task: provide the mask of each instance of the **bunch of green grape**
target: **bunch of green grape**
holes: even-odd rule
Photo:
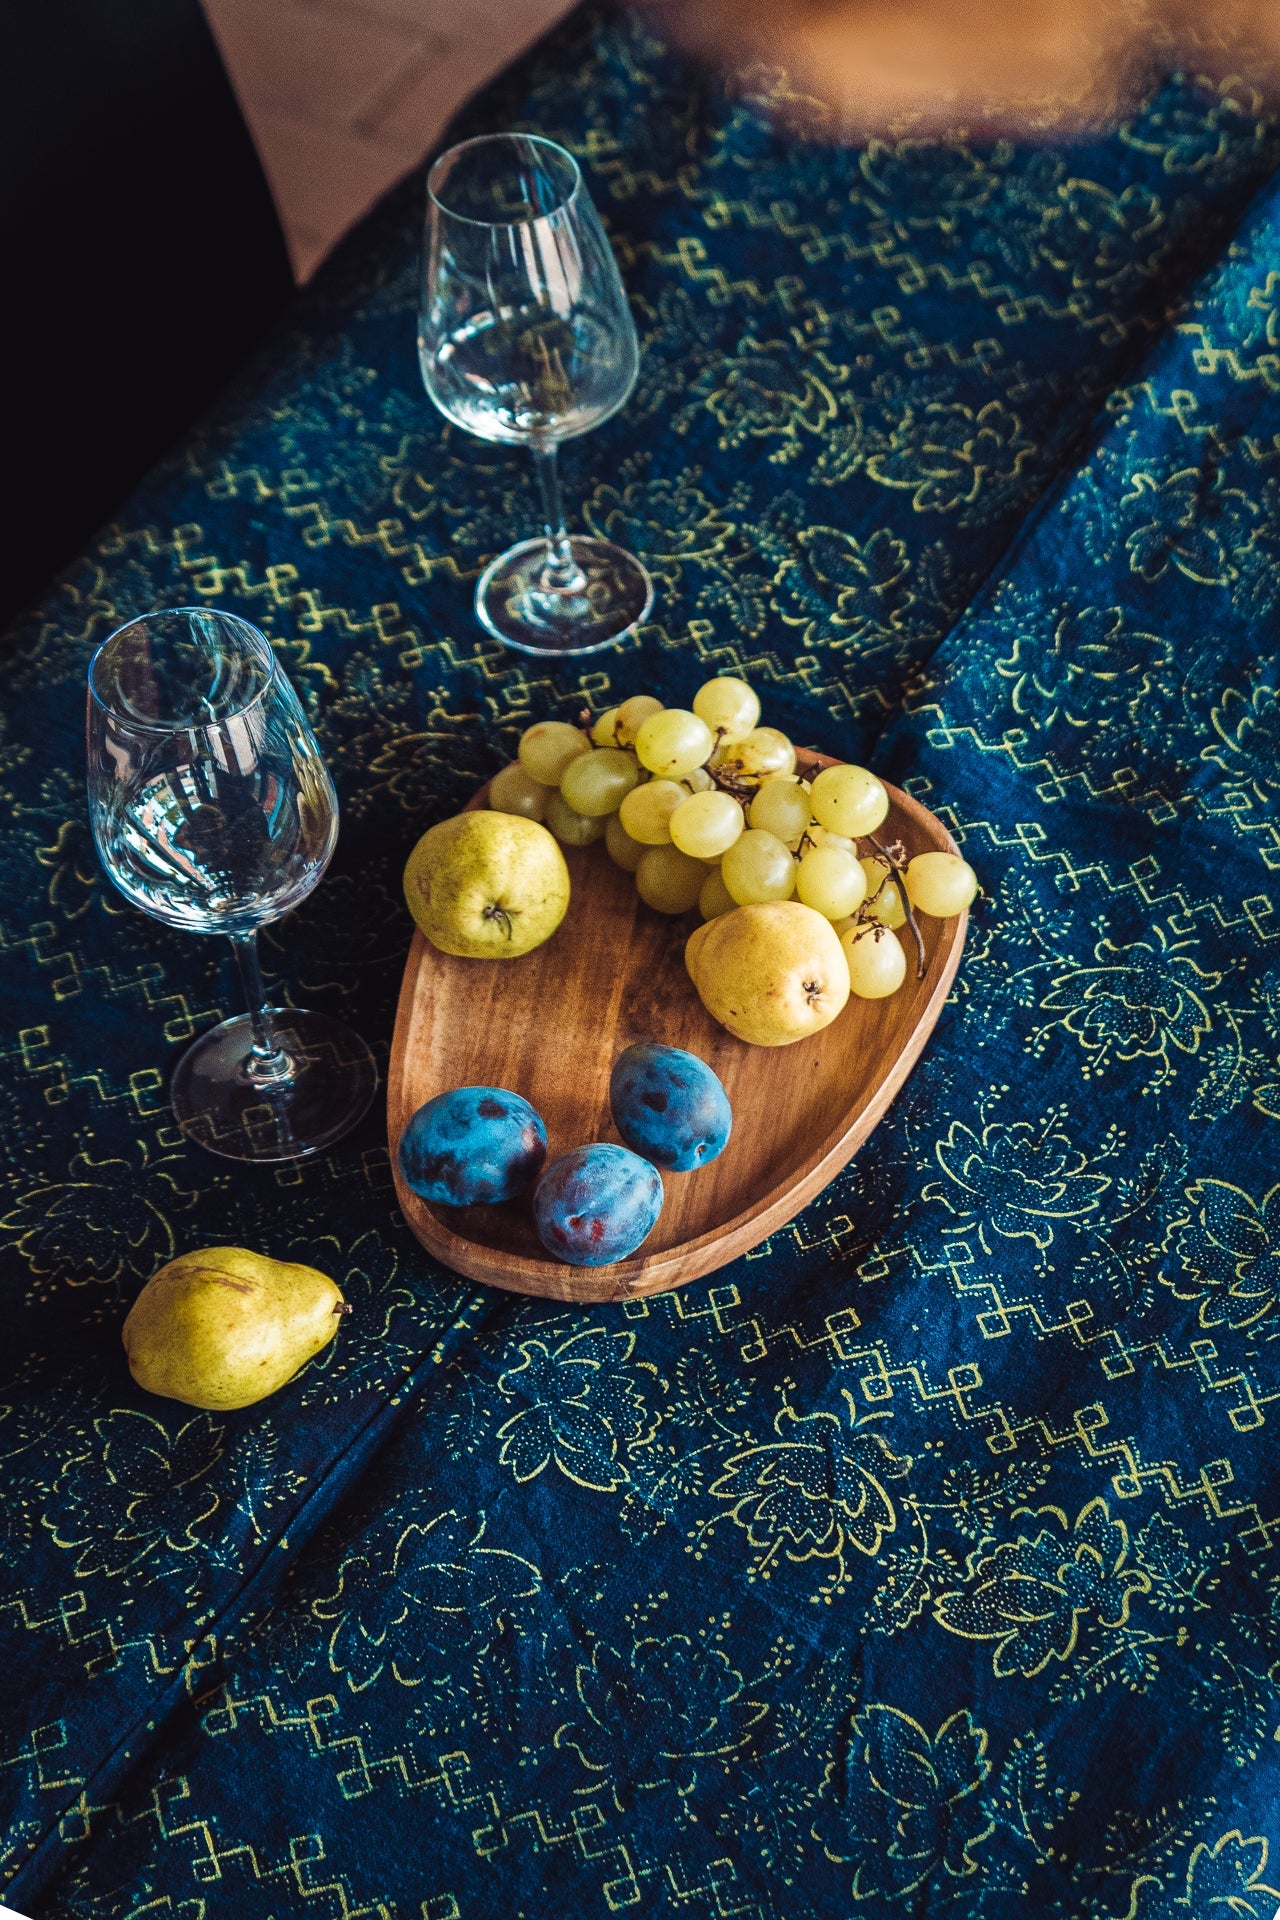
[[[874,772],[848,763],[827,767],[809,781],[798,774],[796,749],[784,733],[760,724],[760,699],[743,680],[722,675],[700,686],[689,709],[667,707],[650,695],[634,695],[596,718],[589,729],[554,720],[535,723],[520,738],[517,759],[494,777],[488,794],[491,808],[543,822],[562,845],[581,848],[602,837],[612,861],[634,875],[637,892],[648,906],[672,916],[699,909],[706,920],[749,904],[796,899],[836,925],[848,961],[852,992],[867,999],[894,993],[906,978],[906,954],[895,934],[913,912],[948,918],[967,908],[978,888],[972,868],[956,855],[931,851],[902,864],[880,851],[862,854],[858,842],[877,833],[889,814],[889,794]]]

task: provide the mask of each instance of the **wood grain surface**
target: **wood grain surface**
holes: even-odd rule
[[[727,1033],[704,1009],[683,967],[683,947],[698,915],[667,919],[639,902],[631,875],[616,868],[601,843],[566,851],[573,893],[566,919],[543,947],[509,962],[443,956],[415,932],[402,983],[388,1077],[388,1137],[398,1198],[411,1231],[441,1262],[466,1277],[509,1290],[577,1302],[615,1301],[671,1288],[706,1275],[747,1251],[794,1216],[829,1183],[876,1127],[917,1060],[946,998],[962,952],[968,915],[944,922],[920,916],[927,958],[926,976],[918,982],[908,931],[908,979],[896,995],[874,1003],[853,998],[830,1028],[780,1049],[750,1046]],[[612,1065],[623,1048],[644,1039],[685,1048],[707,1061],[723,1081],[733,1109],[733,1134],[723,1154],[704,1170],[664,1175],[664,1210],[651,1236],[632,1257],[602,1268],[572,1267],[550,1257],[536,1237],[529,1200],[462,1209],[433,1206],[412,1193],[399,1174],[396,1145],[411,1115],[431,1097],[462,1085],[498,1085],[532,1102],[547,1124],[549,1159],[582,1143],[619,1138],[609,1113],[608,1090]],[[909,854],[955,847],[943,824],[911,797],[890,786],[891,813],[878,838],[904,841]],[[808,777],[832,760],[803,754],[800,768]]]

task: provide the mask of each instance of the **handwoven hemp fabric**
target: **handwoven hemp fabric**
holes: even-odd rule
[[[1269,1920],[1280,1900],[1280,574],[1280,141],[1243,88],[1175,78],[1114,134],[1081,147],[821,146],[774,126],[778,78],[724,94],[621,17],[580,10],[470,110],[459,131],[526,125],[569,144],[610,227],[643,339],[641,383],[625,411],[566,451],[578,522],[635,546],[659,584],[653,622],[615,652],[550,668],[488,642],[470,610],[481,565],[538,518],[528,463],[446,428],[422,395],[413,347],[422,183],[396,191],[321,274],[272,348],[5,643],[0,978],[4,1335],[0,1755],[7,1902],[38,1920],[518,1920],[619,1914],[794,1920],[852,1915]],[[352,1020],[385,1057],[409,932],[398,875],[412,841],[507,758],[523,725],[644,689],[681,704],[716,670],[747,674],[774,725],[902,781],[947,821],[985,885],[953,996],[904,1094],[854,1163],[786,1230],[712,1279],[654,1299],[580,1310],[475,1288],[433,1264],[397,1215],[380,1112],[319,1163],[256,1171],[208,1158],[175,1132],[164,1089],[182,1045],[237,1003],[225,943],[170,933],[123,903],[96,866],[83,805],[82,678],[92,646],[142,608],[194,600],[261,624],[308,705],[344,808],[336,864],[309,903],[266,935],[266,962],[294,998]],[[244,1413],[210,1416],[133,1388],[118,1331],[138,1287],[174,1252],[230,1241],[333,1272],[355,1309],[334,1344],[281,1393]]]

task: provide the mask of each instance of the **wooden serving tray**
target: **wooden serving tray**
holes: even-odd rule
[[[882,1118],[919,1056],[949,991],[963,947],[968,914],[946,921],[920,917],[927,959],[926,977],[918,982],[908,935],[908,979],[898,993],[878,1002],[852,998],[837,1020],[816,1036],[779,1048],[752,1047],[728,1034],[704,1009],[684,969],[683,948],[697,913],[673,921],[643,906],[630,875],[617,868],[601,843],[565,853],[573,882],[570,907],[558,931],[537,950],[509,962],[443,956],[415,932],[401,988],[388,1077],[388,1130],[399,1204],[414,1234],[442,1263],[471,1279],[518,1292],[577,1302],[615,1301],[668,1289],[710,1273],[750,1249],[797,1214],[851,1158]],[[462,1085],[490,1084],[516,1091],[532,1103],[547,1124],[549,1158],[592,1140],[618,1140],[607,1101],[611,1068],[624,1047],[644,1039],[686,1048],[704,1059],[722,1079],[733,1109],[733,1133],[724,1154],[703,1170],[663,1175],[666,1199],[656,1228],[635,1255],[606,1267],[573,1267],[549,1257],[536,1236],[529,1200],[465,1209],[435,1207],[416,1196],[400,1177],[395,1147],[409,1118],[429,1098]],[[910,853],[957,849],[942,823],[915,800],[890,785],[891,813],[877,838],[903,841]],[[809,776],[834,761],[802,753],[799,769]],[[487,786],[470,804],[483,805]]]

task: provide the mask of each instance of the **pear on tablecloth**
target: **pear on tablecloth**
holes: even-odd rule
[[[144,1390],[208,1410],[232,1410],[252,1405],[282,1387],[333,1338],[348,1308],[336,1283],[314,1267],[279,1261],[243,1248],[211,1247],[187,1253],[166,1264],[148,1281],[125,1320],[122,1336],[132,1376]]]

